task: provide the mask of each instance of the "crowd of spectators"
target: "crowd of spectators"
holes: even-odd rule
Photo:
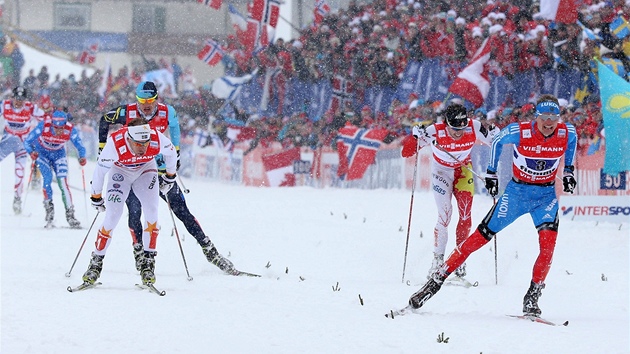
[[[630,73],[630,42],[610,35],[609,24],[617,14],[630,15],[630,1],[620,0],[609,1],[579,0],[579,21],[602,37],[601,41],[592,41],[587,38],[578,24],[555,23],[538,16],[539,4],[534,1],[487,2],[465,1],[375,0],[368,5],[351,1],[348,8],[331,12],[321,22],[302,29],[298,38],[289,42],[279,39],[253,56],[245,52],[234,36],[227,36],[224,43],[226,55],[223,61],[228,75],[240,76],[258,70],[262,78],[266,70],[277,70],[275,86],[280,87],[291,79],[308,82],[340,74],[352,80],[355,100],[365,94],[363,88],[375,86],[396,88],[409,61],[439,59],[445,71],[453,77],[466,65],[486,37],[492,39],[491,74],[513,83],[513,94],[497,109],[487,112],[484,107],[470,112],[480,120],[502,126],[510,122],[532,118],[533,101],[543,90],[543,70],[574,71],[585,75],[591,71],[593,59],[605,55],[620,60]],[[45,65],[37,74],[32,69],[26,78],[5,75],[0,83],[5,97],[18,81],[26,87],[35,103],[48,98],[57,106],[66,108],[76,121],[95,128],[101,115],[109,108],[134,100],[133,91],[144,71],[159,68],[171,70],[176,78],[176,97],[161,97],[177,109],[184,134],[193,135],[205,132],[224,142],[235,137],[228,137],[228,127],[235,122],[248,126],[254,132],[251,147],[280,140],[285,146],[308,146],[315,148],[333,144],[338,129],[348,123],[367,128],[382,127],[391,132],[385,142],[390,143],[408,132],[413,124],[429,124],[437,120],[446,102],[421,100],[414,92],[404,101],[395,98],[387,112],[374,113],[369,106],[342,105],[316,120],[302,112],[285,117],[280,106],[277,114],[264,117],[213,97],[208,85],[198,87],[191,69],[182,70],[174,58],[170,63],[163,59],[157,62],[145,60],[144,66],[120,69],[113,79],[113,85],[104,100],[97,93],[102,80],[102,71],[88,76],[85,71],[78,77],[50,78]],[[577,126],[584,145],[597,138],[603,126],[597,94],[578,100],[564,100],[563,118]],[[10,41],[3,48],[2,57],[19,59],[17,44]],[[524,73],[535,73],[533,86],[519,85],[518,76]],[[285,93],[278,89],[275,94],[281,96]],[[206,139],[210,144],[218,139]]]

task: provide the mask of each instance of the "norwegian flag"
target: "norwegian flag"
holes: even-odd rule
[[[332,80],[332,99],[330,105],[330,110],[336,112],[338,108],[343,109],[347,103],[352,103],[353,95],[353,86],[351,82],[340,75],[335,75]]]
[[[299,148],[296,147],[291,149],[275,154],[262,157],[263,163],[270,186],[278,187],[279,186],[295,186],[294,162],[300,160],[301,156]]]
[[[330,7],[328,4],[326,0],[316,0],[314,11],[314,23],[319,24],[323,19],[330,11]]]
[[[81,52],[77,58],[77,61],[82,65],[95,63],[94,62],[99,48],[99,43],[92,43],[85,49]]]
[[[490,84],[489,75],[489,69],[487,64],[490,58],[491,50],[489,43],[490,38],[486,38],[471,60],[469,65],[464,68],[457,76],[447,91],[456,94],[472,103],[476,107],[480,107],[484,102],[488,95]]]
[[[337,173],[338,177],[349,181],[352,180],[361,179],[369,166],[374,162],[377,152],[384,138],[387,136],[388,132],[383,129],[361,129],[355,126],[348,125],[340,129],[337,138],[337,148],[339,156],[339,165]]]
[[[247,20],[247,30],[243,31],[237,30],[236,34],[239,41],[245,48],[246,53],[252,53],[260,48],[265,47],[269,43],[266,25],[250,17]]]
[[[267,24],[276,29],[280,13],[280,0],[254,0],[249,6],[249,16],[263,24]]]
[[[206,40],[204,48],[198,53],[197,57],[201,60],[208,64],[208,65],[213,66],[220,62],[224,55],[224,51],[218,43],[213,40],[209,39],[210,40]]]
[[[221,7],[223,0],[197,0],[198,3],[210,6],[210,7],[218,10]]]

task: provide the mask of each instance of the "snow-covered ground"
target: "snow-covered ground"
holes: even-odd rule
[[[383,315],[391,309],[404,306],[417,287],[401,283],[410,195],[406,190],[354,190],[299,188],[250,188],[186,179],[188,205],[216,245],[240,269],[263,274],[262,278],[228,277],[206,261],[198,245],[181,224],[177,224],[192,281],[188,281],[168,209],[162,203],[155,285],[168,293],[162,298],[133,286],[141,280],[134,267],[130,238],[124,214],[105,259],[101,287],[77,293],[66,292],[67,285],[80,285],[96,235],[93,229],[69,278],[65,277],[96,213],[86,202],[79,165],[72,157],[70,180],[78,216],[86,228],[45,230],[41,191],[28,191],[24,217],[12,213],[13,158],[9,157],[1,165],[0,185],[1,275],[1,353],[481,353],[629,353],[629,226],[562,220],[554,262],[540,303],[544,317],[557,322],[570,321],[569,327],[554,327],[506,317],[521,312],[522,298],[529,284],[532,265],[537,253],[537,238],[530,217],[523,217],[498,235],[498,285],[495,285],[494,258],[491,242],[468,259],[469,280],[480,282],[477,288],[446,286],[424,306],[422,313],[390,319]],[[421,284],[431,263],[433,225],[437,216],[431,194],[416,191],[405,281]],[[493,203],[490,197],[476,196],[472,221],[475,226]],[[66,225],[59,190],[55,186],[56,225]],[[91,180],[92,163],[86,169],[86,181]],[[436,341],[442,333],[449,343]]]

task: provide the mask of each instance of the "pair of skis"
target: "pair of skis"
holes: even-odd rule
[[[539,316],[529,315],[506,315],[506,316],[517,319],[528,320],[532,322],[540,323],[552,326],[568,326],[569,321],[565,321],[561,323],[557,323],[543,318]],[[396,317],[407,315],[409,314],[420,313],[420,310],[413,308],[410,304],[402,308],[390,310],[389,313],[385,313],[385,317],[393,319]],[[448,285],[461,286],[467,288],[479,286],[477,281],[472,283],[464,278],[455,276],[444,281],[444,285]],[[407,285],[411,285],[409,281],[407,281]]]
[[[557,323],[543,318],[538,316],[528,315],[505,315],[512,318],[520,319],[552,326],[568,326],[569,320],[562,323]],[[419,314],[421,310],[413,308],[410,304],[404,307],[399,309],[390,310],[390,312],[385,314],[385,317],[392,319],[402,316],[410,314]]]
[[[85,282],[84,283],[76,287],[67,286],[67,291],[72,292],[77,292],[95,288],[103,284],[100,282],[96,282],[92,284]],[[157,289],[153,284],[150,283],[146,284],[136,284],[134,285],[140,289],[148,290],[153,293],[160,296],[165,296],[166,292],[162,290]]]
[[[76,287],[67,286],[67,291],[72,292],[76,292],[95,288],[103,284],[100,282],[96,282],[92,284],[84,282],[84,283]],[[153,284],[149,283],[147,284],[136,284],[134,285],[140,289],[148,290],[160,296],[165,296],[166,292],[162,290],[157,289]],[[230,274],[235,276],[258,277],[262,276],[257,274],[241,271],[236,270],[234,274]]]

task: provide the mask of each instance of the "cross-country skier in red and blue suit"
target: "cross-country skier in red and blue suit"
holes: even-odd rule
[[[459,244],[443,265],[420,290],[413,294],[409,301],[410,306],[417,309],[439,291],[445,279],[473,253],[487,243],[498,233],[524,214],[530,214],[539,235],[540,252],[534,264],[531,282],[523,302],[523,313],[527,316],[540,316],[541,311],[538,305],[538,300],[545,285],[545,280],[550,268],[555,247],[559,223],[558,216],[558,201],[554,186],[561,159],[564,157],[564,166],[562,179],[564,192],[573,193],[577,183],[574,177],[574,163],[577,141],[575,127],[567,123],[560,122],[560,108],[557,98],[551,95],[542,95],[537,102],[534,121],[513,123],[505,127],[493,141],[486,179],[486,188],[493,197],[498,194],[498,180],[496,174],[499,158],[505,144],[513,144],[513,178],[508,184],[504,192],[474,232],[463,243]]]

